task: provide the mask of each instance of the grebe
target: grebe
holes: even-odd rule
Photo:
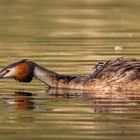
[[[94,66],[94,68],[92,73],[85,76],[71,76],[67,75],[59,74],[50,70],[46,69],[39,65],[27,59],[24,59],[15,63],[9,65],[4,68],[0,71],[0,78],[13,78],[21,82],[31,82],[33,78],[34,77],[48,85],[49,87],[62,88],[74,89],[87,90],[109,90],[107,91],[114,90],[139,90],[140,88],[140,60],[133,58],[119,58],[111,60],[110,60],[106,62],[101,62]]]

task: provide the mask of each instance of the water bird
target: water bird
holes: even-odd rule
[[[77,89],[80,90],[102,90],[106,91],[115,90],[119,91],[122,90],[140,90],[140,61],[139,59],[131,58],[125,58],[121,57],[121,58],[112,59],[105,62],[100,62],[96,64],[92,70],[92,73],[88,74],[84,76],[75,76],[71,75],[59,74],[58,73],[51,70],[47,69],[32,61],[27,59],[24,59],[6,66],[0,71],[0,78],[13,78],[18,81],[21,82],[31,82],[33,78],[34,77],[39,80],[48,85],[48,87],[53,88]]]

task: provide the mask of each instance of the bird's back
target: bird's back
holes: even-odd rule
[[[132,58],[116,58],[118,59],[110,60],[106,62],[101,63],[101,62],[95,66],[94,71],[94,72],[87,77],[86,82],[87,82],[89,86],[93,86],[94,88],[99,87],[107,87],[115,89],[119,88],[119,89],[123,88],[127,89],[129,87],[133,88],[129,85],[133,85],[138,87],[140,84],[140,60]]]
[[[126,73],[133,72],[136,74],[131,78],[138,78],[137,75],[138,77],[137,73],[138,75],[140,71],[140,60],[132,58],[118,58],[116,59],[107,61],[106,63],[102,64],[102,66],[99,65],[101,65],[100,63],[96,65],[96,69],[94,73],[92,74],[94,78],[101,78],[102,76],[106,76],[110,77],[114,72],[114,76],[118,74],[121,75],[121,74],[126,75]]]

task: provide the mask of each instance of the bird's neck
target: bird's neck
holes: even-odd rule
[[[83,85],[81,84],[80,79],[79,77],[73,76],[62,75],[47,69],[42,67],[42,66],[35,64],[34,73],[34,77],[39,80],[45,83],[46,84],[50,87],[65,88],[80,89],[82,89]]]

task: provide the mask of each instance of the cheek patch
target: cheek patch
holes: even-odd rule
[[[19,81],[26,82],[30,82],[32,80],[33,76],[33,68],[27,63],[23,63],[16,66],[16,74],[15,79]]]

